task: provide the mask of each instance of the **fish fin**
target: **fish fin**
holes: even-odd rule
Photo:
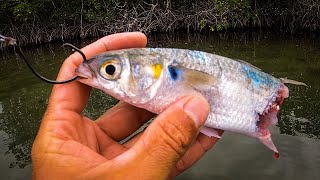
[[[239,59],[233,59],[235,60],[242,63],[247,65],[251,67],[260,71],[261,69],[243,60]]]
[[[287,84],[300,85],[308,87],[305,83],[294,80],[289,79],[285,78],[280,78],[281,81],[285,84]]]
[[[193,87],[200,90],[207,90],[213,88],[211,87],[216,87],[217,81],[218,81],[216,77],[207,73],[192,69],[184,68],[179,68],[182,72],[181,76],[182,76],[185,81]]]
[[[200,130],[200,132],[207,136],[212,137],[218,138],[220,139],[221,137],[219,133],[216,129],[207,127],[208,126],[202,126]]]
[[[267,129],[260,129],[260,133],[259,131],[260,136],[258,136],[259,141],[273,151],[277,154],[279,154],[279,152],[273,142],[271,138],[271,135],[269,129],[265,128]]]

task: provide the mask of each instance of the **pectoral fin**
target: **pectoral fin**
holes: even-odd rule
[[[184,81],[196,89],[203,90],[208,90],[214,87],[216,87],[217,83],[217,78],[214,76],[207,73],[192,69],[176,66],[170,66],[169,68],[169,72],[173,80],[174,79],[175,80],[180,79]]]

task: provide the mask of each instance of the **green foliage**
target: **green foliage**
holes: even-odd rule
[[[114,12],[112,6],[112,2],[107,2],[99,0],[92,0],[88,2],[85,5],[83,14],[85,17],[85,19],[91,22],[94,21],[103,21],[108,19],[112,19],[115,13]]]
[[[130,1],[126,0],[23,0],[2,0],[0,3],[0,27],[1,33],[5,33],[18,38],[19,42],[24,41],[31,43],[49,42],[56,39],[93,36],[122,31],[141,31],[145,32],[158,31],[173,31],[177,29],[191,29],[197,31],[204,29],[209,29],[212,31],[221,31],[231,28],[264,27],[277,29],[279,31],[288,31],[292,32],[305,29],[310,30],[320,30],[320,20],[319,16],[320,12],[320,1],[288,1],[266,0],[201,0],[197,1],[189,0],[134,0]]]
[[[203,29],[206,25],[207,21],[204,19],[202,19],[199,23],[200,30],[201,29]]]
[[[62,23],[67,25],[72,24],[77,21],[83,16],[83,22],[99,21],[110,17],[113,12],[111,7],[114,5],[112,0],[93,0],[89,1],[81,0],[74,0],[70,1],[64,0],[29,0],[19,1],[5,0],[0,2],[0,6],[3,12],[0,12],[11,18],[5,20],[8,22],[0,22],[3,23],[10,23],[14,20],[17,24],[20,23],[29,22],[33,22],[35,19],[40,22],[60,24]]]
[[[241,26],[245,26],[251,17],[250,16],[250,12],[251,8],[252,0],[209,0],[209,4],[214,7],[213,16],[216,19],[212,21],[207,21],[206,23],[203,21],[199,23],[201,30],[206,25],[208,25],[210,30],[213,31],[219,31],[227,29],[232,26],[234,26],[237,24],[232,21],[239,19],[238,20],[242,19],[241,20]]]
[[[23,2],[21,3],[20,3],[15,6],[14,6],[13,10],[13,14],[16,19],[22,21],[27,21],[30,17],[30,16],[32,13],[33,12],[31,7],[30,4],[26,3],[27,2]]]

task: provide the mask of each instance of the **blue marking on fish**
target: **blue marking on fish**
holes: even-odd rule
[[[254,86],[258,88],[267,87],[272,87],[276,84],[275,83],[272,79],[267,77],[265,74],[260,71],[257,71],[253,68],[247,65],[242,65],[243,69],[246,74],[246,76],[252,80],[253,81],[251,81]]]
[[[204,54],[204,53],[197,51],[193,51],[192,54],[192,56],[196,57],[197,59],[201,59],[203,61],[207,60],[206,59],[205,55]]]
[[[133,67],[133,71],[134,75],[139,75],[140,67],[138,64],[134,64]]]

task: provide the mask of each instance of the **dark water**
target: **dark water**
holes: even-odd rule
[[[280,160],[274,160],[272,152],[254,139],[225,132],[221,141],[192,168],[177,178],[180,179],[246,179],[250,178],[261,179],[320,179],[320,118],[318,114],[320,110],[320,39],[312,36],[304,37],[282,37],[269,33],[238,34],[228,33],[217,35],[189,35],[179,34],[166,36],[161,34],[150,37],[149,47],[175,47],[201,50],[247,61],[277,77],[286,77],[305,82],[310,87],[289,86],[290,92],[290,98],[285,101],[279,115],[279,124],[272,128],[274,142],[281,153]],[[41,82],[32,75],[21,60],[17,59],[9,50],[0,51],[0,171],[3,179],[31,179],[31,165],[30,154],[32,143],[37,133],[41,119],[45,109],[52,86]],[[40,48],[26,49],[25,52],[36,68],[45,75],[54,78],[62,62],[71,51],[60,48],[60,44],[44,45]],[[98,91],[94,91],[85,113],[92,118],[96,118],[106,109],[114,105],[117,101]],[[76,44],[81,47],[91,42],[91,40]]]

